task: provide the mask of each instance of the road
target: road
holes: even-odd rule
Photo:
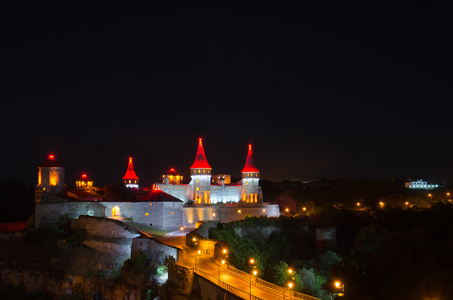
[[[181,248],[184,250],[183,254],[178,263],[189,268],[193,268],[195,265],[203,271],[208,273],[219,280],[228,284],[247,293],[250,293],[250,287],[252,295],[267,300],[279,300],[283,299],[283,295],[278,296],[274,294],[255,286],[250,286],[250,281],[238,278],[228,274],[223,271],[216,262],[214,262],[211,256],[201,255],[197,257],[197,250],[186,246],[185,243],[185,235],[179,231],[174,231],[162,237],[155,237],[164,243],[176,247]]]

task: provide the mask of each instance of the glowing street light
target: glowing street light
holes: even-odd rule
[[[253,275],[254,277],[257,276],[258,272],[257,270],[253,270],[250,276],[250,292],[249,296],[250,294],[250,300],[252,297],[252,291],[251,286],[253,276],[252,278]]]
[[[432,199],[433,201],[432,195],[433,194],[429,193],[428,196],[432,202]]]
[[[337,289],[339,289],[340,292],[338,294],[337,292],[338,296],[344,296],[344,284],[343,284],[339,281],[335,281],[334,284]]]
[[[194,267],[196,270],[197,266],[197,260],[198,258],[201,254],[201,250],[199,250],[198,249],[197,254],[195,258],[195,267]]]

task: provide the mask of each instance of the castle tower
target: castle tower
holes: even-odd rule
[[[252,146],[250,143],[249,146],[248,153],[245,165],[242,171],[241,170],[242,176],[242,202],[254,203],[258,203],[259,187],[259,178],[260,174],[259,170],[255,167],[254,162],[252,151]]]
[[[126,173],[123,178],[122,177],[123,182],[127,188],[139,188],[139,179],[134,170],[132,159],[132,157],[130,157]]]
[[[93,187],[93,181],[89,180],[88,176],[85,174],[81,174],[81,175],[80,179],[76,181],[76,185],[77,189],[86,190],[91,190]]]
[[[202,143],[202,139],[200,137],[196,155],[195,160],[193,164],[190,169],[191,171],[191,177],[193,185],[193,189],[192,196],[196,204],[211,204],[210,195],[210,189],[212,170],[211,166],[208,164],[203,147]]]
[[[171,168],[166,174],[162,176],[163,178],[163,184],[168,185],[170,184],[175,185],[175,184],[177,185],[181,184],[183,180],[183,176],[178,173],[174,168]]]
[[[53,194],[65,194],[65,183],[64,185],[65,178],[65,174],[64,167],[56,161],[54,155],[49,155],[47,161],[38,167],[38,184],[35,188],[35,202],[40,202],[42,192]]]

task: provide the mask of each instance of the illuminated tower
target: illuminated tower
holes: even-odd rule
[[[126,173],[123,178],[122,177],[123,182],[127,188],[139,188],[139,179],[134,170],[132,159],[132,157],[130,157]]]
[[[241,170],[242,176],[242,202],[254,203],[258,202],[259,188],[259,177],[260,173],[258,169],[255,167],[254,162],[252,151],[252,146],[250,143],[249,146],[248,153],[245,165],[242,171]]]
[[[174,168],[172,168],[166,173],[167,174],[162,176],[163,178],[163,184],[169,185],[170,184],[174,185],[178,185],[182,183],[183,179],[183,176],[178,173]]]
[[[203,147],[202,143],[202,139],[200,137],[196,155],[195,160],[193,164],[190,169],[191,171],[191,177],[193,186],[193,190],[192,197],[196,204],[210,204],[210,189],[212,170],[211,166],[208,164]]]
[[[65,186],[64,182],[65,178],[65,174],[64,167],[56,161],[54,155],[49,155],[47,161],[38,167],[38,184],[35,188],[35,201],[40,202],[42,192],[53,194],[65,194]]]
[[[79,180],[76,181],[76,185],[77,189],[87,190],[91,190],[93,187],[93,181],[89,180],[87,175],[86,174],[82,174]]]

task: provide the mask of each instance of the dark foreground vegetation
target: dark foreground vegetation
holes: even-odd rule
[[[451,225],[453,214],[453,204],[439,202],[426,209],[400,208],[385,207],[368,210],[350,210],[332,207],[322,207],[309,216],[282,217],[273,219],[249,217],[242,221],[225,224],[220,224],[219,228],[211,231],[212,238],[226,240],[229,248],[229,263],[249,273],[254,266],[249,263],[250,257],[255,259],[259,277],[280,285],[285,285],[290,281],[294,282],[296,290],[324,299],[335,297],[341,291],[334,286],[334,281],[340,281],[344,288],[344,299],[448,299],[453,281],[453,229]],[[336,231],[336,243],[327,243],[320,247],[315,242],[315,228],[335,227]],[[287,273],[288,268],[295,269],[295,276]]]

